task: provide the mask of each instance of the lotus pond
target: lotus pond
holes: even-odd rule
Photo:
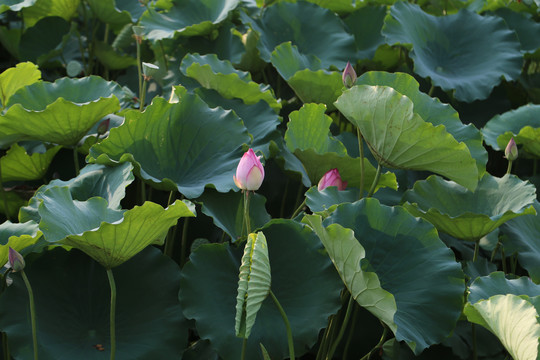
[[[0,347],[2,360],[142,359],[225,360],[435,359],[540,360],[540,205],[538,201],[540,142],[540,20],[538,0],[438,0],[400,1],[312,0],[306,1],[254,0],[0,0]]]

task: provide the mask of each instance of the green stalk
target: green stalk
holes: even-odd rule
[[[378,164],[375,177],[368,194],[367,196],[368,198],[372,196],[374,194],[375,190],[380,178],[382,168],[380,164]]]
[[[185,217],[183,223],[182,235],[181,242],[181,252],[180,263],[182,267],[185,262],[187,249],[187,234],[189,222],[189,217]],[[173,232],[174,233],[176,233],[176,229],[177,227],[176,226]]]
[[[361,162],[360,167],[361,172],[360,177],[360,195],[359,199],[363,199],[364,177],[365,172],[364,163],[364,155],[363,138],[362,134],[360,132],[359,128],[357,128],[357,133],[359,148],[360,158]]]
[[[294,212],[291,217],[291,219],[294,219],[301,211],[306,204],[307,198],[305,198],[303,202],[300,205]]]
[[[353,313],[351,326],[344,348],[342,356],[342,360],[346,360],[348,357],[348,353],[354,332],[357,321],[358,316],[358,312],[359,306],[355,304]]]
[[[507,170],[506,174],[510,174],[511,172],[512,165],[512,161],[510,160],[509,159],[508,164]]]
[[[141,45],[137,36],[136,38],[136,56],[138,73],[139,93],[139,109],[142,113],[142,106],[143,108],[142,102],[143,84],[142,75],[142,71],[141,54],[140,47]]]
[[[138,109],[142,112],[144,109],[145,97],[146,95],[147,81],[145,77],[143,81],[142,90],[140,96],[140,109]]]
[[[110,304],[110,343],[111,347],[110,360],[115,360],[116,346],[115,322],[116,297],[117,292],[114,277],[111,269],[107,269],[107,273],[110,286],[111,293]]]
[[[502,268],[504,273],[507,274],[506,258],[504,248],[504,246],[502,246],[501,249],[502,264]]]
[[[269,293],[277,308],[281,315],[286,328],[289,350],[289,354],[290,360],[295,360],[295,354],[293,340],[292,333],[289,321],[285,312],[278,300],[275,296],[271,289]]]
[[[167,237],[165,241],[164,255],[168,256],[168,257],[172,258],[173,254],[174,244],[174,239],[175,231],[177,226],[176,224],[173,231],[169,230]],[[175,191],[171,191],[168,198],[167,207],[170,206],[174,198]]]
[[[324,357],[324,353],[325,355],[328,351],[329,345],[331,337],[331,333],[333,333],[333,329],[335,328],[336,315],[332,315],[331,317],[330,315],[329,323],[323,335],[319,349],[317,353],[316,360],[322,360]]]
[[[245,359],[245,355],[247,346],[247,338],[243,338],[242,348],[241,353],[241,358],[239,359],[243,360]]]
[[[383,324],[383,333],[377,345],[370,350],[371,351],[359,360],[369,360],[369,357],[370,359],[372,353],[378,349],[383,345],[386,338],[388,332],[388,328]]]
[[[36,316],[34,298],[33,291],[29,281],[23,269],[20,271],[27,289],[29,297],[30,308],[31,322],[32,332],[33,346],[34,360],[38,360],[38,352],[37,335]]]
[[[249,190],[245,190],[244,195],[244,220],[246,228],[247,234],[248,237],[251,232],[250,224],[249,209]]]
[[[349,298],[345,316],[342,322],[341,327],[336,339],[334,340],[332,345],[331,346],[327,356],[328,359],[332,359],[336,349],[340,342],[344,334],[350,318],[352,308],[354,303],[354,299],[352,295],[349,293]]]
[[[473,262],[477,262],[476,261],[478,257],[479,249],[479,241],[478,239],[475,243],[474,253],[473,258]]]

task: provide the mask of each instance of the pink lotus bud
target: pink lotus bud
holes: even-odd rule
[[[97,133],[98,135],[102,135],[106,133],[109,127],[110,122],[110,118],[105,119],[107,120],[102,121],[99,125],[97,129]]]
[[[517,159],[518,157],[518,151],[517,146],[513,138],[511,138],[507,145],[506,149],[505,150],[505,156],[509,161],[513,161]]]
[[[240,161],[237,167],[236,176],[232,176],[237,187],[243,190],[258,190],[260,187],[264,178],[264,169],[258,157],[257,157],[252,149],[249,149],[243,156]]]
[[[25,262],[23,256],[15,250],[10,247],[9,248],[8,256],[9,262],[9,263],[13,271],[14,272],[15,272],[23,270],[25,266]]]
[[[347,182],[343,182],[340,176],[339,172],[337,168],[336,168],[327,172],[320,180],[318,184],[318,190],[321,191],[327,187],[332,186],[337,186],[338,190],[340,191],[345,189],[347,185]]]
[[[355,83],[357,79],[357,75],[354,69],[348,61],[347,64],[343,72],[342,77],[343,84],[348,88],[351,88]]]

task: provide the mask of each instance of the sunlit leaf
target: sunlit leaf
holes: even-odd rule
[[[60,17],[69,22],[77,13],[78,8],[81,1],[79,0],[36,0],[33,5],[24,9],[24,22],[27,27],[30,27],[36,24],[40,20],[49,17]]]
[[[23,87],[34,83],[41,79],[41,73],[36,65],[29,62],[23,62],[25,63],[20,63],[13,67],[6,70],[0,74],[0,106],[4,107],[8,102],[9,98],[19,89]]]
[[[60,146],[55,146],[47,149],[45,153],[38,153],[28,154],[25,149],[17,144],[13,144],[6,154],[0,160],[2,182],[13,181],[17,180],[21,181],[42,179],[45,175],[51,162],[56,154],[61,148]]]
[[[42,235],[41,231],[39,231],[38,224],[32,221],[21,223],[12,223],[9,221],[0,224],[0,267],[1,267],[8,262],[8,255],[10,247],[19,252],[28,247],[36,243],[36,242]]]

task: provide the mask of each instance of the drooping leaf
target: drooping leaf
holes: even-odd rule
[[[173,0],[171,2],[172,6],[165,11],[159,11],[153,7],[149,7],[141,17],[139,24],[145,28],[145,36],[149,39],[153,41],[172,38],[177,34],[184,36],[206,35],[210,33],[218,24],[226,19],[231,11],[235,9],[240,0],[220,0],[198,1],[187,1]]]
[[[491,120],[488,121],[482,131],[485,138],[485,142],[495,150],[504,150],[512,137],[518,145],[523,145],[523,150],[537,157],[540,157],[540,105],[528,104],[502,114],[494,116]]]
[[[221,229],[230,236],[233,242],[234,242],[242,236],[242,232],[246,232],[244,224],[244,195],[240,192],[230,192],[225,194],[214,192],[205,192],[198,200],[203,203],[201,211],[208,216],[212,217],[215,225]],[[250,211],[250,223],[252,231],[261,227],[271,220],[271,217],[265,209],[265,205],[266,199],[261,195],[256,193],[250,196],[249,213]]]
[[[445,176],[472,190],[476,188],[478,180],[478,172],[475,161],[464,143],[458,143],[446,130],[444,126],[436,126],[423,120],[419,114],[413,111],[414,104],[410,99],[389,87],[359,85],[347,90],[338,99],[334,105],[359,129],[376,160],[383,166],[387,166],[393,168],[431,171]]]
[[[28,154],[25,149],[17,144],[13,144],[6,154],[0,160],[2,182],[15,181],[35,180],[43,178],[48,169],[49,166],[57,152],[61,149],[61,146],[56,146],[49,148],[44,154],[38,153]]]
[[[5,107],[9,100],[9,99],[16,91],[25,86],[33,84],[41,79],[41,73],[36,65],[29,62],[23,62],[25,63],[20,63],[13,67],[6,70],[0,74],[0,106]]]
[[[97,360],[110,357],[109,317],[110,291],[105,270],[94,261],[78,250],[67,251],[59,248],[46,252],[24,269],[33,287],[38,320],[39,359],[59,359],[63,358]],[[157,249],[150,248],[113,270],[117,289],[116,333],[117,359],[172,359],[179,356],[186,346],[188,327],[178,301],[179,267]],[[0,296],[0,328],[8,334],[11,354],[15,359],[33,359],[31,340],[32,335],[27,291],[22,278],[16,273],[11,275],[14,283]],[[96,350],[96,344],[102,344],[104,351]]]
[[[250,139],[246,130],[241,121],[234,113],[218,108],[212,109],[197,96],[185,93],[180,102],[172,104],[161,98],[155,98],[152,104],[146,108],[144,113],[132,112],[126,114],[126,119],[123,125],[110,131],[109,137],[91,148],[88,161],[104,164],[116,164],[128,161],[133,163],[136,172],[146,181],[157,188],[169,191],[177,190],[189,198],[201,196],[206,185],[211,185],[221,192],[227,192],[236,188],[233,181],[233,176],[242,154],[242,144],[249,143]]]
[[[28,247],[35,244],[42,235],[41,231],[39,231],[38,224],[32,221],[21,223],[13,223],[9,221],[0,224],[0,267],[1,267],[8,262],[8,255],[10,247],[19,252]]]
[[[327,256],[321,253],[321,245],[316,236],[307,228],[291,220],[275,220],[262,229],[267,239],[271,271],[272,290],[288,317],[292,330],[296,355],[300,356],[315,344],[320,330],[327,326],[328,317],[340,308],[339,294],[342,286]],[[183,268],[179,295],[185,316],[189,319],[195,319],[197,331],[202,339],[209,339],[212,345],[223,359],[239,359],[243,340],[235,336],[234,321],[238,283],[238,271],[243,250],[224,244],[201,245],[190,257],[190,261]],[[247,344],[246,359],[258,358],[260,354],[259,343],[267,344],[268,351],[272,359],[279,359],[287,357],[288,351],[285,329],[280,315],[271,299],[267,298],[262,304]]]
[[[74,146],[87,133],[90,128],[104,116],[119,109],[119,100],[113,93],[121,91],[120,87],[116,84],[95,76],[80,79],[62,78],[53,83],[43,82],[38,82],[21,89],[11,96],[8,104],[9,108],[0,118],[0,146],[5,146],[21,140],[37,140],[69,146]]]
[[[365,295],[367,300],[360,304],[368,309],[386,323],[394,332],[398,341],[404,340],[417,355],[432,344],[440,343],[453,330],[460,315],[463,303],[464,275],[451,250],[439,239],[436,231],[432,225],[421,219],[413,217],[402,208],[382,205],[375,199],[368,198],[353,203],[339,205],[323,223],[314,228],[330,254],[335,251],[333,261],[345,282],[350,289],[355,280],[354,276],[369,273],[378,278],[378,282],[368,283],[367,287],[371,291],[383,291],[390,294],[395,303],[395,313],[392,318],[391,308],[387,305],[383,308],[388,316],[384,317],[373,311],[372,307],[382,296],[370,298],[367,290]],[[364,257],[353,260],[349,258],[353,253],[348,249],[355,249],[354,254],[362,254],[362,248],[365,252]]]
[[[438,98],[432,98],[419,90],[419,84],[411,75],[404,73],[391,73],[378,71],[376,72],[368,72],[359,77],[356,83],[358,85],[380,85],[392,87],[398,92],[406,96],[413,102],[414,106],[413,111],[419,115],[423,120],[431,123],[435,126],[444,125],[447,132],[451,134],[458,142],[462,142],[466,144],[472,156],[476,161],[479,175],[485,172],[486,165],[488,158],[487,152],[483,145],[482,133],[471,124],[464,125],[459,118],[459,114],[449,105],[441,103]]]
[[[313,55],[320,59],[323,68],[327,68],[333,65],[340,69],[345,67],[347,61],[355,56],[356,50],[353,36],[346,31],[343,23],[335,14],[328,10],[307,2],[301,1],[296,3],[280,2],[267,8],[257,20],[252,18],[241,12],[241,18],[244,23],[249,23],[252,28],[260,34],[260,40],[257,45],[262,59],[266,62],[270,61],[272,51],[279,45],[288,41],[297,46],[300,53],[307,55]]]
[[[515,31],[518,38],[521,44],[521,51],[524,53],[534,53],[540,46],[540,25],[533,20],[530,13],[513,11],[506,7],[495,10],[496,15],[504,19],[504,20],[510,29]]]
[[[80,172],[78,176],[67,181],[58,180],[52,180],[48,184],[41,186],[30,200],[27,206],[21,208],[19,215],[20,221],[24,222],[32,220],[38,223],[40,220],[38,209],[45,191],[54,187],[67,187],[69,190],[73,199],[83,202],[93,197],[99,197],[105,199],[109,208],[116,210],[120,210],[120,202],[125,196],[125,188],[135,179],[132,173],[133,167],[130,163],[125,163],[114,167],[108,167],[103,165],[91,164],[84,167]]]
[[[521,46],[514,32],[510,30],[501,18],[486,15],[482,16],[464,9],[455,14],[438,17],[425,13],[418,5],[405,2],[397,2],[392,7],[390,13],[386,18],[382,32],[388,44],[412,44],[411,57],[414,61],[414,71],[422,77],[430,79],[432,83],[446,91],[455,90],[454,97],[461,101],[470,102],[487,98],[494,87],[500,83],[503,76],[507,80],[516,80],[521,72],[522,63]],[[474,39],[469,35],[475,34]]]
[[[261,231],[256,234],[253,233],[249,235],[244,248],[244,253],[239,271],[238,291],[236,307],[235,328],[236,336],[243,338],[248,339],[255,322],[257,314],[263,302],[270,292],[271,280],[271,272],[268,254],[268,247],[265,236]]]
[[[275,98],[271,89],[267,86],[253,82],[249,73],[241,71],[235,69],[229,61],[225,61],[219,60],[215,54],[202,55],[194,54],[188,54],[182,61],[181,70],[184,74],[197,80],[203,87],[215,90],[227,99],[236,98],[242,99],[245,104],[255,104],[261,100],[266,101],[277,113],[282,105]]]
[[[474,193],[451,181],[447,181],[437,176],[431,176],[425,180],[416,182],[413,189],[406,192],[403,199],[407,202],[403,205],[411,214],[424,218],[435,225],[438,230],[462,240],[476,241],[491,232],[510,219],[527,214],[535,214],[533,203],[536,197],[534,186],[527,182],[522,181],[514,175],[506,175],[502,178],[497,178],[485,173]]]

